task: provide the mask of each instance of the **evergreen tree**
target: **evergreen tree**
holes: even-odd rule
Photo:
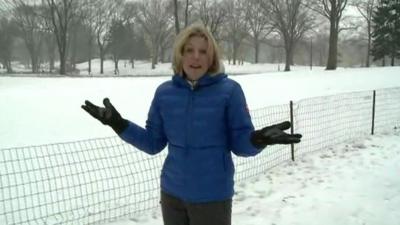
[[[384,59],[385,55],[391,58],[391,64],[393,67],[395,58],[400,58],[400,0],[380,0],[380,3],[377,8],[375,12],[372,20],[374,25],[373,26],[374,30],[372,36],[372,46],[371,53],[375,60]]]

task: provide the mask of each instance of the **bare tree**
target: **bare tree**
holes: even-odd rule
[[[178,14],[178,0],[174,0],[174,13],[175,27],[175,31],[177,35],[180,31],[179,19]]]
[[[134,68],[135,50],[136,52],[135,46],[136,42],[138,38],[138,34],[141,32],[137,32],[136,23],[137,23],[136,18],[136,12],[138,11],[139,3],[137,2],[126,2],[122,13],[123,20],[127,26],[127,30],[129,38],[128,43],[128,48],[127,46],[129,53],[128,55],[131,65],[132,70]]]
[[[88,74],[91,74],[92,68],[93,47],[94,43],[94,25],[95,13],[97,13],[97,4],[98,6],[100,0],[81,0],[82,2],[80,9],[79,8],[80,14],[80,22],[82,26],[86,28],[87,35],[87,39],[85,40],[88,47],[87,50],[86,57],[87,55],[88,70]]]
[[[370,67],[370,56],[371,48],[372,32],[372,20],[374,9],[376,8],[377,4],[377,0],[356,0],[353,4],[357,9],[363,18],[365,19],[367,28],[367,46],[366,61],[365,63],[366,67]]]
[[[49,32],[45,32],[44,36],[44,40],[48,58],[49,66],[49,71],[47,72],[52,73],[55,69],[55,63],[57,44],[54,36],[53,33]]]
[[[244,3],[246,1],[238,0],[227,0],[225,3],[229,14],[227,14],[225,39],[231,47],[232,53],[232,61],[233,65],[236,65],[236,60],[238,59],[239,49],[243,41],[248,34],[249,28],[248,21],[244,18],[246,18],[246,13]]]
[[[175,29],[175,33],[178,34],[180,31],[180,23],[181,25],[179,18],[179,0],[173,0],[174,12]],[[189,0],[185,0],[184,20],[184,28],[188,26],[189,16],[189,12],[190,2]]]
[[[262,3],[265,15],[270,17],[271,22],[280,35],[284,43],[285,55],[285,71],[290,71],[290,67],[293,63],[293,56],[295,48],[297,43],[302,37],[306,31],[312,28],[313,18],[308,14],[306,9],[302,7],[302,0],[288,0],[284,1],[278,0],[269,0]]]
[[[0,0],[0,18],[2,17],[7,18],[9,17],[12,11],[14,6],[13,7],[12,1],[8,0]]]
[[[40,52],[43,36],[43,21],[40,15],[43,8],[35,2],[31,2],[27,0],[8,0],[8,6],[13,6],[13,12],[12,16],[18,25],[20,30],[20,34],[26,46],[30,56],[32,72],[37,73],[39,69],[39,58]]]
[[[66,62],[68,43],[69,40],[68,33],[70,29],[70,26],[77,13],[77,9],[79,8],[79,1],[69,0],[45,0],[44,2],[48,8],[48,13],[50,24],[49,28],[51,29],[55,36],[58,48],[60,64],[60,74],[66,74]]]
[[[173,28],[172,26],[165,30],[159,35],[161,36],[160,40],[161,40],[160,44],[159,55],[159,60],[162,64],[163,63],[167,60],[165,58],[167,50],[173,45],[173,33],[172,28]]]
[[[88,49],[87,55],[88,69],[88,73],[91,74],[92,70],[92,63],[91,63],[93,56],[93,47],[96,39],[95,30],[97,19],[98,10],[101,8],[103,0],[84,0],[84,1],[81,6],[80,9],[82,20],[83,25],[87,28],[88,37],[86,41],[87,41]],[[101,13],[104,10],[100,10]]]
[[[18,29],[16,24],[15,21],[9,20],[5,18],[0,18],[0,50],[1,48],[0,55],[0,62],[7,71],[7,73],[12,73],[12,67],[11,63],[13,54],[13,42],[14,44],[16,34]]]
[[[327,18],[330,24],[330,29],[328,57],[326,68],[328,70],[335,70],[337,66],[338,56],[338,37],[340,29],[339,25],[342,18],[343,12],[346,7],[348,0],[310,0],[308,7]]]
[[[189,14],[189,0],[186,0],[185,9],[185,16],[184,27],[187,27],[188,26]]]
[[[315,41],[313,43],[313,49],[315,49],[317,58],[316,64],[319,66],[323,66],[326,64],[326,60],[327,60],[329,44],[328,45],[329,38],[329,34],[330,33],[321,31],[317,33],[315,37]]]
[[[104,72],[104,62],[108,44],[109,42],[109,33],[112,23],[113,19],[118,17],[122,10],[123,5],[121,0],[116,1],[98,1],[96,5],[96,9],[95,15],[93,18],[93,28],[99,52],[100,62],[100,73],[103,74]]]
[[[250,0],[246,1],[246,20],[248,21],[249,25],[249,29],[255,51],[255,63],[259,63],[259,58],[260,40],[265,38],[268,34],[272,32],[273,28],[273,27],[269,22],[269,20],[267,16],[266,17],[261,9],[260,11],[261,1],[263,0]]]
[[[204,25],[208,28],[218,42],[221,37],[220,30],[220,28],[226,20],[227,14],[227,10],[224,4],[225,3],[218,0],[198,0],[195,5],[197,17],[201,20]]]
[[[172,31],[173,17],[168,10],[168,2],[164,0],[149,0],[145,1],[142,1],[136,14],[138,22],[140,23],[143,28],[145,32],[146,40],[148,41],[148,45],[151,50],[152,63],[151,68],[155,70],[155,66],[157,63],[160,49],[163,36],[167,33]]]

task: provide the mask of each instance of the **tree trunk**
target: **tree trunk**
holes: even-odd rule
[[[370,67],[370,59],[371,43],[371,24],[368,20],[368,27],[367,25],[368,31],[368,37],[367,52],[366,63],[366,67]]]
[[[63,51],[59,51],[60,59],[60,74],[65,75],[66,73],[66,61],[65,52]]]
[[[189,0],[186,0],[185,16],[185,25],[184,23],[185,29],[188,25],[188,14],[189,4]]]
[[[102,55],[100,58],[100,74],[103,74],[104,72],[104,68],[103,70],[104,66],[104,59]]]
[[[331,19],[330,28],[329,44],[328,57],[326,70],[335,70],[337,66],[337,56],[338,28],[336,22]]]
[[[163,46],[160,50],[160,62],[163,63],[165,62],[165,50],[166,50]]]
[[[259,41],[257,36],[255,36],[254,39],[255,56],[255,63],[257,64],[259,61],[259,45],[260,47]]]
[[[76,66],[76,59],[77,43],[77,35],[78,29],[76,28],[75,27],[72,31],[72,36],[71,47],[72,49],[70,62],[73,69],[75,70]]]
[[[31,55],[31,69],[32,73],[36,73],[38,72],[37,69],[37,61],[36,56]]]
[[[53,55],[50,56],[50,60],[49,65],[50,63],[49,69],[49,73],[52,73],[54,71],[55,67],[55,57],[53,52]]]
[[[285,67],[284,71],[290,71],[290,66],[291,64],[290,65],[291,60],[290,59],[292,54],[292,50],[290,46],[285,46]]]
[[[285,67],[284,71],[290,71],[290,66],[292,61],[293,55],[293,40],[289,40],[291,39],[287,36],[289,36],[287,33],[284,38],[285,44]]]
[[[102,49],[100,52],[100,74],[103,74],[104,72],[104,53]]]
[[[31,69],[32,73],[37,73],[38,71],[38,55],[35,46],[35,42],[34,40],[28,41],[25,40],[25,43],[28,50],[31,61]]]
[[[322,66],[326,63],[324,61],[325,55],[326,57],[325,51],[321,50],[319,52],[319,58],[318,62],[319,60],[318,66]]]
[[[118,62],[119,61],[116,57],[114,60],[114,73],[115,75],[119,75],[119,71]]]
[[[13,72],[12,69],[11,61],[7,59],[3,64],[3,68],[6,68],[7,72],[8,73],[12,73]]]
[[[180,31],[179,23],[178,10],[178,0],[174,0],[174,10],[175,26],[175,31],[177,35]]]
[[[392,54],[391,59],[391,65],[393,68],[395,60],[395,56],[396,55]]]
[[[104,72],[104,51],[103,46],[100,46],[100,47],[99,51],[100,49],[99,55],[100,53],[100,74],[103,74]]]
[[[49,57],[49,73],[52,73],[54,71],[55,67],[55,54],[56,44],[54,39],[51,35],[48,40],[50,42],[47,45],[47,50]]]
[[[60,74],[65,75],[66,73],[66,55],[67,57],[66,51],[67,45],[66,36],[60,35],[61,41],[59,45],[58,44],[59,48],[60,62]]]
[[[155,65],[157,64],[157,59],[158,53],[157,48],[155,43],[153,43],[152,46],[152,53],[151,57],[152,59],[151,69],[155,69]]]
[[[89,46],[88,51],[88,74],[90,75],[92,71],[91,66],[92,52],[93,38],[91,34],[90,35],[90,36],[88,40],[88,46],[89,44],[88,48]]]
[[[310,63],[310,70],[312,70],[313,62],[313,42],[311,37],[310,44],[310,61],[309,59]]]
[[[294,64],[294,56],[293,52],[294,52],[293,46],[291,46],[291,49],[289,57],[289,62],[292,67]]]
[[[237,41],[235,39],[233,42],[233,52],[232,59],[233,57],[232,61],[233,59],[233,65],[236,65],[236,63],[238,55],[238,46],[239,48],[238,44],[239,45]]]
[[[65,75],[66,73],[66,68],[67,50],[67,44],[68,44],[67,40],[67,36],[66,31],[67,33],[67,27],[64,27],[64,29],[59,31],[60,33],[55,32],[57,40],[58,48],[59,52],[60,68],[60,74]]]
[[[67,34],[63,32],[67,32],[66,28],[65,30],[62,31],[60,31],[64,33],[59,34],[61,39],[59,44],[58,46],[60,58],[60,74],[65,75],[66,73],[66,65],[67,47]]]
[[[12,73],[13,72],[12,67],[11,61],[8,61],[6,66],[7,70],[8,73]]]
[[[91,57],[89,57],[88,60],[88,73],[90,76],[91,72]]]
[[[35,48],[33,45],[30,51],[29,50],[31,61],[31,65],[32,73],[37,73],[38,71],[38,55],[36,51],[35,52]]]

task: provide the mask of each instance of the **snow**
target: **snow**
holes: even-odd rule
[[[115,78],[111,76],[100,78],[80,78],[60,77],[56,78],[44,77],[39,79],[35,77],[0,77],[0,103],[3,107],[0,119],[0,138],[1,148],[64,142],[115,135],[109,127],[101,126],[80,108],[86,99],[91,101],[95,104],[102,105],[102,99],[107,96],[123,116],[143,126],[147,116],[147,112],[156,87],[163,82],[169,80],[171,76],[159,77],[133,77]],[[306,67],[293,67],[293,72],[277,72],[259,73],[263,70],[272,71],[278,65],[248,65],[243,66],[232,66],[226,65],[226,70],[235,73],[250,70],[256,74],[230,77],[239,82],[244,89],[249,109],[256,109],[271,105],[286,104],[291,100],[295,101],[306,98],[355,91],[361,91],[400,86],[399,67],[376,68],[340,69],[336,71],[326,71],[321,68],[315,68],[311,71]],[[112,74],[112,70],[108,70],[108,74]],[[94,63],[93,68],[99,67]],[[166,67],[161,66],[160,70]],[[150,68],[149,63],[146,68]]]
[[[365,140],[359,140],[351,144],[345,144],[320,152],[305,155],[294,162],[289,161],[268,171],[268,173],[257,178],[237,185],[234,199],[232,217],[232,225],[262,225],[266,224],[275,225],[363,225],[371,224],[398,225],[400,216],[400,182],[399,178],[400,164],[400,133],[384,136],[380,135],[369,137]],[[161,213],[155,215],[110,223],[107,225],[162,225]]]
[[[339,224],[376,224],[399,225],[400,187],[399,173],[400,169],[400,136],[398,132],[370,136],[365,140],[358,140],[318,152],[304,155],[293,162],[286,162],[270,170],[264,175],[248,182],[237,184],[233,210],[233,224],[238,225],[281,224],[285,225],[320,224],[328,225]],[[150,64],[138,61],[134,70],[120,68],[120,75],[140,75],[135,71],[142,67],[141,75],[163,75],[162,77],[132,77],[112,78],[113,67],[106,67],[107,76],[98,78],[84,77],[75,78],[65,77],[52,78],[20,77],[0,77],[0,103],[1,107],[0,128],[0,148],[4,148],[72,141],[115,135],[112,130],[93,119],[80,108],[86,98],[96,104],[101,104],[102,98],[107,96],[124,117],[141,125],[145,123],[148,108],[156,87],[163,82],[170,79],[170,64],[160,64],[156,70],[150,70]],[[336,71],[328,71],[314,67],[311,72],[308,67],[295,66],[291,72],[277,72],[278,65],[267,64],[255,65],[247,64],[243,66],[232,66],[225,64],[228,74],[254,73],[249,75],[229,76],[242,85],[250,109],[256,109],[270,105],[285,104],[291,100],[296,101],[306,98],[356,91],[363,91],[400,86],[400,67],[370,68],[340,68]],[[163,224],[160,212],[113,223],[108,225],[134,225],[139,224],[150,225]],[[97,61],[93,61],[93,68],[98,68]],[[81,72],[79,76],[88,76]]]

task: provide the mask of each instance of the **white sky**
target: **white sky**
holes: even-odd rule
[[[344,225],[373,224],[398,225],[400,216],[400,182],[399,178],[400,164],[400,134],[387,133],[333,147],[323,152],[316,152],[298,159],[295,163],[287,162],[269,171],[266,175],[247,183],[237,185],[233,211],[233,225],[262,225],[266,224],[301,225],[305,224]],[[145,121],[148,108],[156,87],[171,77],[144,78],[56,78],[0,77],[0,103],[1,107],[0,128],[0,148],[53,143],[108,136],[114,136],[112,130],[93,119],[80,108],[85,99],[100,104],[103,97],[109,97],[114,105],[124,117],[142,125]],[[306,67],[294,67],[292,72],[270,72],[262,74],[242,76],[230,76],[241,84],[244,90],[250,110],[269,105],[289,103],[288,101],[352,91],[368,90],[400,86],[400,67],[348,69],[339,69],[335,71],[325,71],[321,68],[314,68],[312,72]],[[276,71],[277,65],[266,65],[226,66],[229,73]],[[143,217],[109,224],[116,225],[134,225],[138,224],[151,225],[162,224],[160,213],[153,215],[144,215]],[[168,74],[169,65],[161,65],[159,73]],[[148,69],[146,73],[158,73]]]

